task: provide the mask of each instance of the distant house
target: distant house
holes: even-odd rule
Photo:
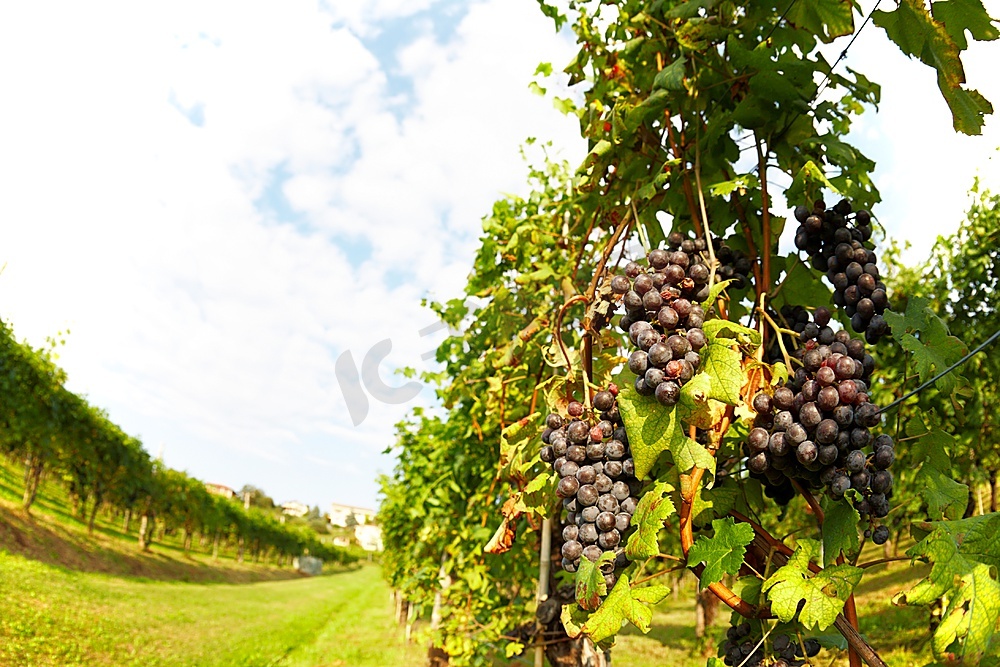
[[[298,517],[302,517],[306,515],[310,512],[310,506],[295,501],[285,502],[282,506],[282,514]]]
[[[371,524],[364,525],[356,525],[354,531],[355,537],[362,548],[367,551],[383,551],[382,531],[379,526]]]
[[[351,542],[349,537],[339,536],[333,538],[333,544],[338,547],[346,547],[350,546]]]
[[[333,525],[342,527],[353,526],[360,526],[370,524],[375,521],[376,513],[374,510],[335,503],[331,503],[329,514],[330,522]]]
[[[212,494],[222,496],[228,499],[232,499],[236,493],[233,489],[227,486],[219,484],[206,483],[205,486],[207,491]]]

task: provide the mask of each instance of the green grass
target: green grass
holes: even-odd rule
[[[129,579],[92,573],[73,572],[0,552],[0,583],[5,595],[0,619],[0,664],[15,667],[86,665],[236,667],[276,666],[303,667],[421,665],[423,650],[403,642],[393,622],[387,589],[376,566],[314,578],[238,585],[180,583]]]
[[[73,511],[61,487],[45,483],[30,517],[20,509],[20,470],[0,462],[0,665],[7,667],[87,666],[296,667],[406,667],[426,664],[425,647],[404,643],[401,630],[393,623],[389,592],[375,566],[308,579],[300,578],[287,567],[236,562],[232,547],[217,561],[210,559],[210,545],[184,553],[177,535],[156,541],[149,552],[137,551],[135,521],[128,534],[121,532],[121,517],[99,515],[94,535]],[[651,633],[643,635],[630,626],[623,631],[613,652],[615,664],[628,667],[703,667],[729,625],[729,610],[721,605],[706,638],[694,637],[694,578],[688,574],[676,592],[655,609]],[[891,606],[890,599],[920,578],[927,570],[896,563],[872,567],[856,594],[862,631],[892,667],[914,667],[928,663],[927,610]],[[818,664],[847,664],[846,654],[822,653]],[[497,665],[531,665],[530,652]],[[881,557],[881,549],[868,547],[863,562]]]

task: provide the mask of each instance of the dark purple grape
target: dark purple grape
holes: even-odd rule
[[[582,544],[574,539],[562,543],[561,552],[563,558],[571,561],[581,557],[583,553],[584,549]],[[574,525],[572,528],[576,528]]]
[[[767,449],[770,436],[766,430],[762,428],[753,428],[748,435],[747,442],[752,452],[760,452]]]
[[[796,449],[796,457],[799,462],[804,465],[809,465],[816,461],[818,456],[818,448],[813,442],[807,440],[806,442],[800,443]]]
[[[750,457],[747,462],[747,468],[752,472],[758,474],[764,473],[768,468],[768,455],[764,452],[760,452]]]
[[[873,457],[873,463],[876,469],[884,471],[890,467],[894,461],[894,449],[890,446],[882,446],[884,447],[877,448]]]
[[[584,485],[579,487],[579,489],[576,494],[577,499],[581,506],[586,507],[595,505],[598,501],[600,494],[594,485]],[[575,478],[564,478],[567,479],[573,479],[575,482]]]
[[[655,392],[655,396],[658,402],[665,406],[671,406],[676,404],[680,397],[680,388],[674,381],[665,381],[656,386]]]
[[[835,442],[839,432],[839,428],[836,422],[832,419],[824,419],[816,428],[816,432],[815,437],[817,442],[821,444],[830,444]]]
[[[831,494],[836,498],[841,498],[844,494],[849,489],[851,484],[850,480],[846,475],[838,474],[833,480],[830,485]]]
[[[569,498],[577,494],[580,487],[578,480],[573,476],[568,476],[562,478],[557,486],[556,493],[561,498]]]
[[[887,493],[892,487],[893,478],[891,472],[887,470],[879,470],[872,476],[871,483],[871,488],[874,493],[883,494]]]
[[[851,473],[857,473],[864,469],[866,462],[866,458],[864,452],[860,450],[853,450],[848,453],[845,464],[847,471]]]

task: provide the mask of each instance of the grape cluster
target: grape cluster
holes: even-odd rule
[[[612,292],[622,298],[626,311],[618,324],[637,348],[629,357],[628,367],[636,375],[635,388],[640,395],[654,395],[662,405],[675,405],[679,399],[681,386],[692,378],[700,362],[699,350],[708,342],[702,328],[706,313],[698,302],[708,297],[710,270],[701,253],[705,247],[704,239],[683,239],[678,232],[670,235],[670,243],[678,249],[654,249],[647,256],[649,267],[644,268],[634,261],[628,264],[623,275],[615,275],[611,281]]]
[[[768,660],[761,638],[752,631],[750,622],[743,622],[728,628],[727,636],[720,647],[720,653],[726,666],[737,666],[756,667],[767,664],[771,667],[797,667],[808,663],[807,658],[815,657],[819,653],[820,645],[818,640],[810,638],[800,642],[794,637],[786,634],[778,634],[770,637],[771,655]]]
[[[889,306],[886,287],[881,281],[875,253],[864,244],[870,241],[872,231],[870,213],[862,209],[852,216],[852,205],[844,198],[830,209],[826,209],[823,200],[816,201],[812,210],[805,206],[798,206],[793,213],[800,224],[795,237],[796,247],[809,253],[813,267],[826,273],[834,289],[834,303],[845,311],[855,332],[864,333],[866,341],[874,345],[889,330],[882,315]],[[848,226],[853,220],[854,226]]]
[[[720,280],[732,280],[730,287],[737,290],[742,289],[752,284],[750,278],[753,265],[752,260],[740,249],[730,247],[726,242],[716,238],[713,242],[715,256],[719,264],[717,275]]]
[[[594,395],[593,404],[596,414],[594,419],[585,418],[585,407],[577,401],[570,402],[567,409],[569,420],[557,414],[548,414],[542,437],[541,459],[550,464],[560,478],[556,491],[566,511],[562,535],[564,541],[561,548],[563,570],[575,573],[583,556],[596,563],[604,552],[613,552],[617,557],[603,568],[606,583],[610,588],[617,580],[617,572],[628,564],[624,551],[623,540],[637,506],[641,484],[634,475],[634,465],[616,399],[618,388],[612,384],[609,388]]]
[[[804,345],[793,354],[802,363],[787,383],[770,394],[759,392],[751,402],[756,415],[753,428],[746,439],[744,452],[751,475],[766,481],[766,486],[783,487],[784,479],[796,479],[813,488],[826,488],[834,499],[842,498],[850,488],[862,495],[854,504],[863,518],[880,519],[888,514],[893,481],[890,469],[895,457],[892,438],[887,435],[872,436],[871,429],[881,423],[879,408],[869,401],[868,385],[875,363],[861,339],[852,338],[845,330],[835,332],[829,325],[830,311],[822,307],[815,310],[813,321],[804,325],[801,335]],[[889,531],[881,525],[870,535],[877,544],[885,543]]]

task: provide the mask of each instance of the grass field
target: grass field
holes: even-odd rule
[[[185,554],[174,537],[155,543],[147,553],[137,551],[134,532],[123,534],[117,517],[100,517],[94,535],[89,535],[82,521],[69,511],[59,488],[45,486],[30,518],[19,509],[20,483],[16,472],[0,465],[0,665],[12,667],[84,666],[297,667],[407,667],[425,664],[425,648],[404,642],[401,629],[394,624],[388,591],[376,566],[367,566],[314,578],[301,578],[287,567],[236,562],[229,553],[215,562],[204,551]],[[630,667],[702,667],[728,625],[729,611],[722,607],[706,639],[694,637],[693,576],[682,579],[677,592],[655,610],[652,632],[645,636],[631,628],[624,630],[613,653],[615,665]],[[888,601],[926,572],[902,562],[874,567],[857,593],[862,631],[892,667],[914,667],[930,661],[926,641],[926,610],[893,607]],[[816,664],[846,664],[846,657],[824,652]],[[530,654],[503,664],[530,665]],[[880,558],[881,550],[871,549],[862,560]]]
[[[0,552],[0,581],[4,591],[3,612],[0,616],[0,665],[26,667],[82,665],[236,667],[295,666],[383,666],[420,664],[422,651],[403,642],[393,622],[388,592],[377,568],[369,566],[321,577],[247,584],[204,584],[130,579],[93,573],[76,573]]]

